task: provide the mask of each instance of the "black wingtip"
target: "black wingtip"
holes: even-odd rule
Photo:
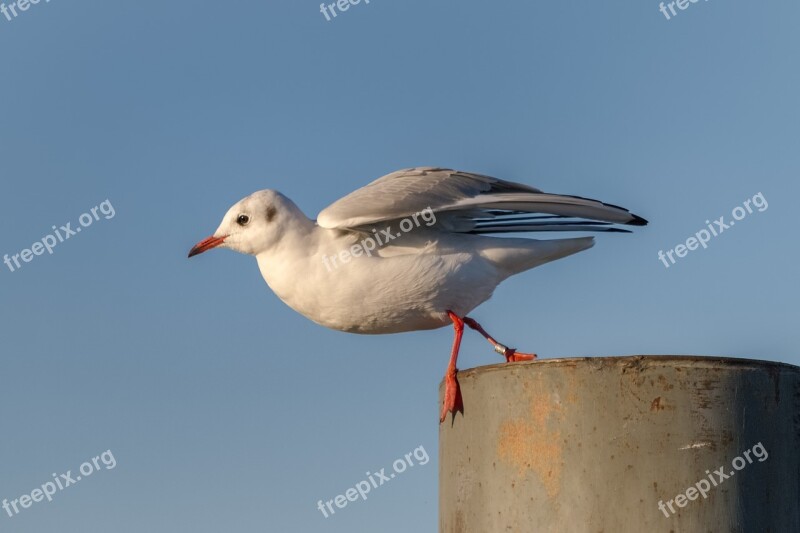
[[[637,215],[633,214],[630,214],[634,217],[632,221],[626,223],[626,225],[639,226],[645,226],[649,223],[648,222],[647,220]]]

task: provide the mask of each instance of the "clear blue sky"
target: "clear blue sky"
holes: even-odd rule
[[[110,449],[118,463],[11,517],[0,510],[0,531],[161,532],[274,531],[300,532],[433,531],[437,528],[437,388],[447,363],[451,330],[364,338],[327,330],[290,311],[264,284],[254,259],[223,250],[187,261],[188,248],[214,230],[230,204],[258,189],[275,187],[313,216],[328,203],[390,170],[418,165],[447,166],[520,181],[551,191],[593,197],[630,208],[652,222],[632,235],[600,235],[594,249],[510,279],[473,315],[501,340],[544,357],[639,354],[716,354],[800,363],[795,199],[800,195],[798,2],[699,1],[667,21],[655,2],[514,2],[371,0],[327,22],[316,2],[117,2],[54,0],[33,5],[10,21],[0,14],[0,174],[0,254],[16,254],[66,223],[108,199],[116,211],[13,272],[0,263],[0,407],[0,499],[18,497]],[[420,445],[432,456],[428,465],[417,466],[326,520],[315,503],[335,496]],[[667,269],[657,257],[761,191],[770,207],[750,216]],[[499,362],[479,336],[467,332],[460,368]]]

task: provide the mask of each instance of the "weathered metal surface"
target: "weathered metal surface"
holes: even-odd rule
[[[721,532],[800,533],[800,368],[773,362],[711,357],[639,356],[627,357],[559,359],[483,367],[459,373],[465,412],[445,421],[440,428],[440,533],[548,532],[563,533]],[[700,496],[679,506],[675,497],[704,479],[719,479],[714,473],[722,466],[728,477]],[[760,442],[768,455],[763,461],[750,453],[751,462],[736,472],[731,462]],[[675,513],[659,509],[672,499]]]

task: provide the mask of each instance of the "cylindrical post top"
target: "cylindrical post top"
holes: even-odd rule
[[[440,429],[440,531],[449,533],[506,531],[535,532],[611,531],[623,533],[697,531],[800,531],[800,368],[787,364],[746,359],[688,356],[632,356],[558,359],[496,365],[459,372],[465,413],[447,419]]]

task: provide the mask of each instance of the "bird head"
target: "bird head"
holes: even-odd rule
[[[214,234],[196,244],[187,255],[191,257],[217,247],[226,248],[245,254],[257,255],[269,249],[280,239],[287,221],[287,215],[299,210],[290,200],[275,190],[263,190],[252,194],[233,205],[224,216],[221,223]]]

